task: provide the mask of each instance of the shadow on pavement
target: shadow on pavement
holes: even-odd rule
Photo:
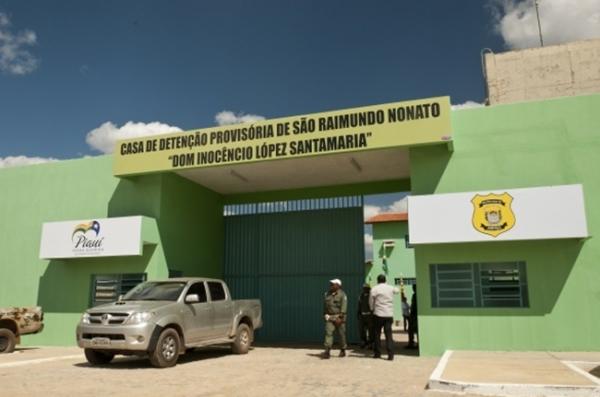
[[[275,349],[292,349],[313,350],[322,350],[323,348],[322,343],[276,343],[258,342],[253,344],[254,347],[268,348]]]
[[[419,357],[419,352],[418,348],[414,349],[405,349],[406,343],[398,342],[394,342],[393,347],[394,356]],[[359,346],[350,345],[347,350],[347,357],[354,357],[373,358],[374,354],[373,350],[370,348],[362,348]],[[311,353],[307,353],[307,356],[309,356],[322,359],[323,347],[318,347],[319,352]],[[385,349],[385,341],[382,339],[381,346],[382,357],[387,358],[387,352]],[[331,351],[331,357],[337,357],[339,353],[339,348],[334,346],[334,347]]]
[[[17,352],[21,352],[33,350],[38,350],[41,348],[37,347],[16,347],[14,351]]]
[[[133,356],[127,356],[117,355],[109,364],[103,365],[92,365],[86,362],[77,363],[73,366],[84,368],[88,367],[120,370],[127,369],[140,369],[144,368],[155,369],[150,363],[147,357]],[[228,345],[227,347],[220,347],[200,348],[191,350],[180,356],[177,362],[177,366],[185,365],[191,363],[219,358],[233,354]]]
[[[406,343],[394,342],[392,350],[395,356],[419,357],[419,352],[418,348],[414,349],[409,349],[405,348]],[[362,349],[356,348],[351,351],[350,356],[355,356],[372,357],[374,354],[373,350],[368,348]],[[383,356],[387,356],[387,352],[385,346],[385,342],[383,339],[381,342],[381,353]]]

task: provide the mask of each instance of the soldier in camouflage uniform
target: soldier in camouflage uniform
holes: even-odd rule
[[[333,345],[334,338],[333,333],[337,330],[341,349],[340,353],[340,357],[346,357],[346,327],[345,325],[347,309],[347,296],[341,288],[341,281],[337,279],[330,280],[330,288],[324,297],[325,340],[325,351],[322,358],[330,359],[330,351]]]

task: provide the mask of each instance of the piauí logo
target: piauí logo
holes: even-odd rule
[[[80,232],[84,234],[91,230],[95,232],[95,236],[97,237],[100,231],[100,224],[99,222],[94,220],[87,223],[82,223],[75,226],[72,236],[73,239],[75,235]]]
[[[100,223],[95,220],[89,222],[76,225],[72,234],[72,240],[74,243],[74,249],[84,249],[97,250],[101,249],[104,237],[98,238],[100,233]],[[93,239],[89,236],[93,231]]]

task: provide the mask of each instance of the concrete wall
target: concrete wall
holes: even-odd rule
[[[490,105],[589,94],[600,92],[600,39],[576,42],[560,45],[514,51],[499,54],[487,53],[485,57],[485,68],[487,75],[487,87]]]
[[[440,148],[426,147],[411,149],[412,194],[446,193],[472,191],[494,191],[502,189],[579,183],[583,184],[588,225],[591,238],[584,240],[547,240],[543,241],[424,245],[415,247],[419,308],[419,325],[421,353],[427,355],[441,355],[445,349],[518,350],[600,350],[600,318],[597,313],[600,302],[600,266],[600,241],[595,237],[600,231],[600,180],[597,175],[600,168],[600,95],[592,95],[465,110],[453,112],[454,152],[448,153]],[[431,304],[429,266],[437,263],[486,262],[491,261],[525,261],[528,282],[529,308],[463,308],[459,309],[433,308]]]

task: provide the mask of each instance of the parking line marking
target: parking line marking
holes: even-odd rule
[[[600,385],[600,379],[599,379],[591,374],[580,368],[572,362],[570,361],[561,361],[562,363],[572,370],[585,377],[589,380],[593,382],[598,385]]]
[[[435,381],[441,380],[446,367],[451,356],[453,352],[452,350],[446,350],[437,365],[430,377],[430,380],[437,380]]]
[[[0,364],[0,368],[12,367],[23,366],[33,364],[38,364],[55,361],[66,360],[84,357],[80,354],[78,355],[74,355],[54,357],[30,360],[18,361],[14,362],[2,363]]]

